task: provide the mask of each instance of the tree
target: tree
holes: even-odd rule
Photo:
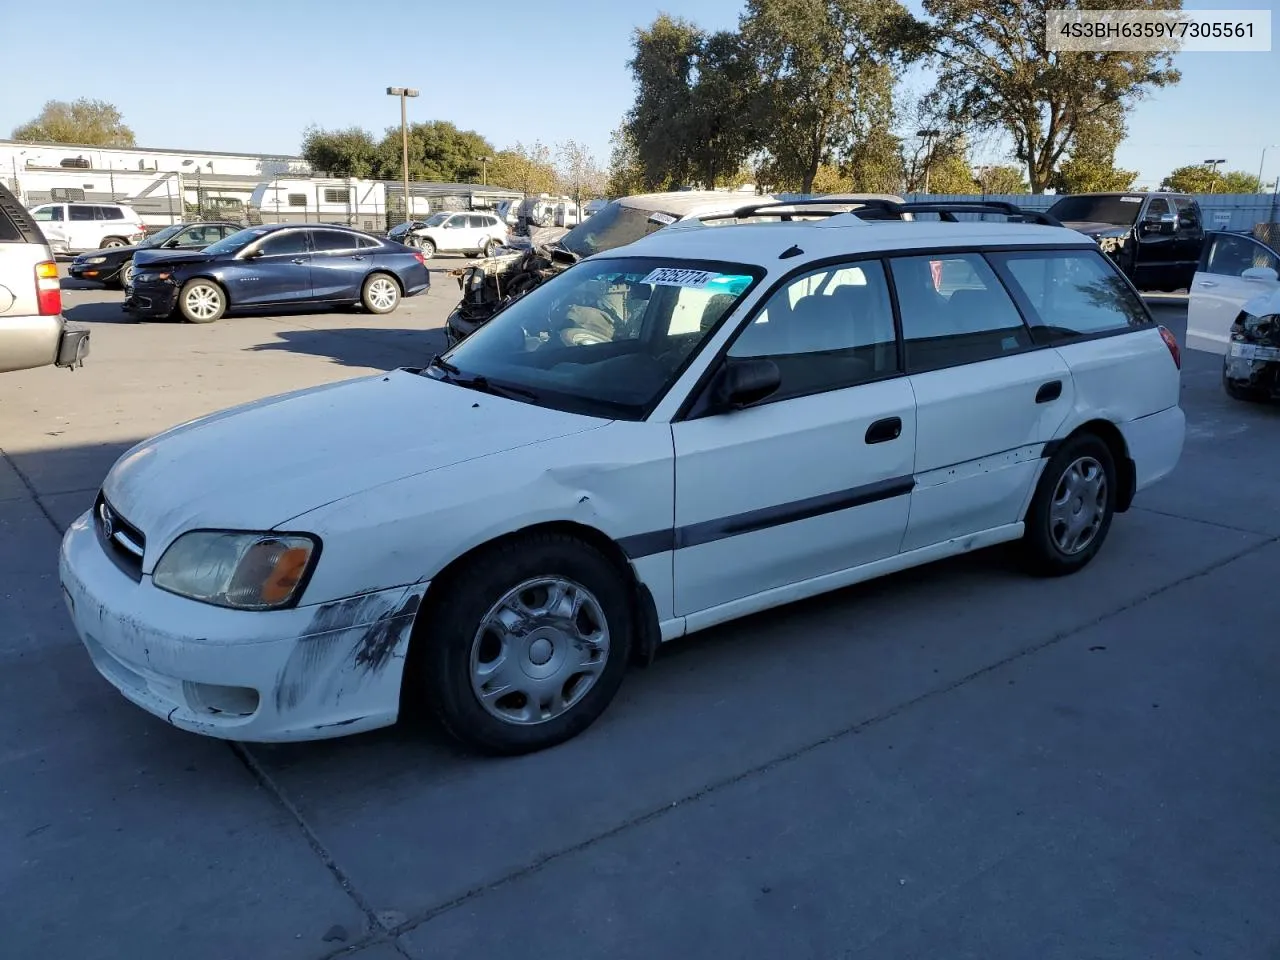
[[[371,132],[355,126],[340,130],[329,131],[313,126],[304,131],[301,154],[315,172],[337,177],[369,178],[376,175],[379,166],[378,145]]]
[[[1153,88],[1174,84],[1180,79],[1168,52],[1126,51],[1082,52],[1050,51],[1047,42],[1047,10],[1096,6],[1091,0],[922,0],[927,19],[916,21],[914,39],[930,51],[939,63],[939,87],[946,98],[951,118],[970,121],[976,128],[1003,128],[1013,140],[1015,158],[1027,167],[1032,192],[1044,190],[1076,134],[1089,121],[1118,108],[1123,112]],[[1181,10],[1181,0],[1107,0],[1107,9]]]
[[[493,156],[493,146],[477,132],[459,130],[454,124],[444,121],[430,121],[408,125],[409,174],[411,179],[453,182],[480,180],[482,171],[480,156]],[[402,175],[402,132],[399,126],[388,128],[377,148],[376,174],[383,179],[396,179]]]
[[[691,174],[691,91],[695,75],[695,63],[704,36],[692,22],[662,14],[646,29],[636,29],[633,38],[633,57],[627,62],[636,83],[636,101],[624,120],[643,184],[647,187],[686,182]]]
[[[856,142],[867,135],[892,98],[892,80],[887,68],[897,53],[895,30],[908,20],[905,9],[895,0],[749,0],[739,28],[760,78],[753,114],[760,146],[769,153],[768,170],[776,184],[810,193],[820,164],[848,156]]]
[[[632,138],[629,128],[625,122],[615,130],[611,136],[612,147],[606,192],[608,196],[619,197],[639,193],[645,188],[644,175],[636,146]]]
[[[557,145],[556,151],[557,159],[556,171],[562,191],[578,200],[601,196],[605,194],[607,175],[600,168],[592,154],[586,147],[571,139]]]
[[[48,100],[36,118],[13,129],[11,136],[13,140],[20,140],[113,147],[133,147],[136,143],[134,132],[123,123],[123,116],[117,107],[105,101],[80,98],[73,102]]]
[[[694,65],[695,71],[683,120],[691,177],[707,189],[722,185],[726,178],[734,178],[741,169],[756,138],[752,123],[752,106],[758,94],[755,66],[739,35],[733,32],[722,31],[700,38]]]
[[[1130,190],[1138,172],[1116,168],[1114,161],[1115,151],[1123,139],[1126,125],[1123,109],[1116,103],[1081,122],[1075,131],[1068,146],[1069,157],[1051,177],[1050,183],[1058,192],[1073,193],[1102,192],[1121,192]]]
[[[989,194],[1018,194],[1030,192],[1023,171],[1019,167],[1008,165],[992,165],[979,167],[976,172],[976,178],[982,193]]]
[[[1175,169],[1163,182],[1161,189],[1183,193],[1257,193],[1262,188],[1259,179],[1256,175],[1242,171],[1218,172],[1205,165],[1193,164]]]
[[[558,180],[557,173],[551,161],[551,150],[538,140],[528,147],[520,142],[494,155],[494,161],[490,164],[488,177],[490,184],[532,195],[558,193]]]
[[[980,193],[981,189],[974,176],[974,172],[962,145],[940,155],[930,171],[930,193],[942,195],[962,195]]]

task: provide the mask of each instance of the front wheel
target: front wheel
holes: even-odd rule
[[[122,267],[118,275],[119,286],[127,291],[131,287],[134,269],[132,260],[128,260]]]
[[[188,322],[201,324],[214,322],[222,317],[225,312],[227,303],[225,293],[217,283],[203,279],[196,279],[187,282],[180,292],[178,304],[181,315]]]
[[[1098,552],[1108,533],[1114,514],[1117,485],[1115,461],[1107,444],[1094,434],[1082,434],[1067,441],[1046,465],[1027,514],[1023,546],[1032,572],[1042,576],[1059,576],[1074,573],[1087,565]]]
[[[103,249],[111,249],[123,247],[128,245],[127,241],[123,238],[117,237],[108,237],[103,240],[101,247]]]
[[[1223,376],[1223,387],[1228,396],[1237,401],[1252,403],[1263,403],[1268,399],[1268,395],[1263,391],[1252,388],[1241,386],[1228,377]]]
[[[581,540],[562,534],[538,534],[492,547],[438,586],[440,599],[424,611],[423,629],[414,642],[427,645],[416,660],[420,665],[418,680],[434,713],[451,734],[475,748],[498,754],[528,753],[555,745],[581,734],[602,714],[615,695],[624,676],[633,634],[628,590],[622,574],[610,558]]]
[[[400,288],[394,279],[387,275],[378,273],[372,275],[366,279],[362,287],[361,300],[365,308],[373,314],[388,314],[395,310],[400,298]]]

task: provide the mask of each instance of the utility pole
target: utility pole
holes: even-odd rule
[[[916,136],[923,138],[925,142],[924,194],[928,196],[929,190],[932,143],[934,139],[940,135],[940,130],[931,128],[916,131]]]
[[[1218,164],[1223,164],[1227,162],[1225,159],[1206,159],[1203,163],[1209,166],[1212,176],[1210,193],[1216,193],[1217,171]]]
[[[487,164],[493,161],[494,158],[486,156],[478,158],[482,165],[482,186],[487,186]]]
[[[410,211],[409,176],[407,134],[407,115],[406,98],[418,97],[420,92],[416,89],[403,87],[386,87],[386,94],[400,97],[402,140],[402,156],[404,195],[405,223],[409,223],[412,219]]]

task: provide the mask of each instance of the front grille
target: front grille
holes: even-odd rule
[[[142,563],[145,550],[145,536],[111,507],[104,495],[100,493],[94,507],[95,528],[103,548],[120,569],[136,581],[141,581]]]

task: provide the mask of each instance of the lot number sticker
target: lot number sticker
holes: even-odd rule
[[[697,270],[673,268],[659,268],[654,270],[642,279],[641,283],[659,285],[665,285],[698,288],[705,287],[712,281],[719,277],[719,273]]]

